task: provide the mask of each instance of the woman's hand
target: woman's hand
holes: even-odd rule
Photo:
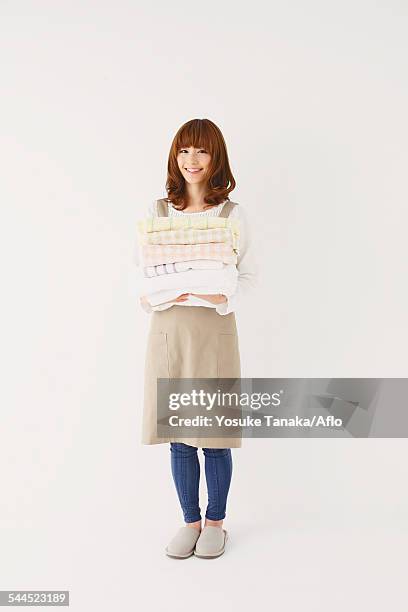
[[[176,298],[175,299],[164,302],[162,303],[171,303],[184,302],[188,300],[188,293],[184,294],[182,294]],[[141,305],[151,306],[146,296],[142,296],[141,298],[140,296],[140,301]]]
[[[189,294],[187,293],[183,294],[182,294],[176,298],[162,303],[171,303],[184,302],[188,300],[188,298]]]
[[[223,294],[196,294],[192,293],[189,295],[193,295],[200,298],[210,302],[214,304],[219,304],[227,302],[227,297]]]
[[[147,299],[146,296],[142,296],[141,298],[140,296],[140,304],[143,306],[141,307],[145,306],[150,307],[150,304]]]
[[[178,303],[187,301],[189,295],[193,295],[210,302],[214,304],[219,304],[223,303],[227,301],[227,297],[223,294],[203,294],[185,293],[180,295],[174,299],[162,303]],[[144,305],[150,306],[146,296],[142,296],[140,299],[141,305],[146,304]]]

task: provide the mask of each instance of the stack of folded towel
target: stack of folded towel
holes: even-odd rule
[[[155,217],[141,220],[137,222],[140,258],[143,275],[140,287],[140,295],[145,295],[152,306],[156,306],[164,302],[172,300],[182,293],[211,294],[223,294],[229,297],[236,292],[238,272],[236,266],[239,253],[239,219],[213,217],[176,217]]]

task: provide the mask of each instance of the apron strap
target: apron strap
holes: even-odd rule
[[[157,213],[159,217],[168,217],[168,205],[167,200],[165,198],[157,200]]]
[[[227,201],[224,205],[219,216],[220,217],[228,217],[234,206],[238,205],[237,204],[231,201]]]

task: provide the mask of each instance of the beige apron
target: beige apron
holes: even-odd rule
[[[240,378],[241,372],[238,336],[234,311],[226,315],[219,315],[214,308],[201,306],[181,306],[177,304],[163,311],[154,311],[151,315],[147,344],[144,377],[144,402],[142,436],[142,444],[156,444],[172,442],[180,442],[202,448],[234,448],[241,447],[241,437],[217,438],[157,438],[157,378]],[[158,216],[167,216],[167,199],[158,200]],[[219,216],[227,218],[235,203],[227,201]]]

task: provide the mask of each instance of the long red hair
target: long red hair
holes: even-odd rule
[[[169,201],[179,210],[186,208],[186,182],[178,167],[177,156],[181,148],[193,147],[205,149],[211,156],[207,181],[207,189],[204,200],[208,206],[204,208],[211,207],[229,199],[228,194],[235,188],[236,184],[230,168],[225,140],[220,129],[210,119],[192,119],[181,126],[174,137],[169,154],[166,187]]]

